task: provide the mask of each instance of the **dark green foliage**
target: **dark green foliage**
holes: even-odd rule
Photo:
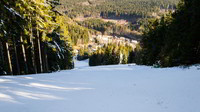
[[[135,63],[136,61],[136,55],[135,51],[131,51],[128,58],[128,63]]]
[[[152,12],[160,13],[161,9],[167,9],[174,10],[179,0],[61,0],[61,5],[56,8],[60,11],[64,13],[68,16],[72,18],[82,19],[82,17],[86,18],[88,17],[97,18],[101,18],[116,20],[125,20],[130,23],[129,24],[117,25],[110,22],[105,22],[99,19],[91,19],[79,22],[80,25],[85,27],[99,31],[103,34],[107,35],[111,35],[122,36],[128,38],[133,38],[137,40],[140,40],[141,38],[139,33],[133,31],[133,30],[141,32],[140,26],[141,26],[140,21],[146,21],[145,17],[146,18],[152,17]]]
[[[122,63],[120,64],[126,64],[130,62],[129,59],[129,54],[133,51],[132,47],[128,46],[124,46],[120,45],[118,46],[114,44],[109,44],[105,46],[101,48],[100,48],[90,56],[89,60],[89,64],[90,66],[107,65],[114,65]]]
[[[56,31],[54,32],[53,33],[48,35],[48,36],[52,38],[52,41],[48,42],[47,45],[48,43],[48,48],[47,52],[48,54],[48,61],[50,72],[53,71],[63,70],[70,69],[74,68],[73,55],[71,51],[72,51],[72,49],[70,43],[66,41],[61,40],[60,35],[57,35]]]
[[[106,18],[118,18],[116,19],[123,18],[130,18],[128,19],[135,18],[145,16],[149,16],[150,13],[148,12],[153,12],[157,10],[159,8],[166,8],[164,9],[171,8],[175,8],[175,3],[176,5],[179,0],[89,0],[91,1],[85,0],[61,0],[62,5],[57,8],[60,10],[66,13],[69,17],[73,18],[79,16],[86,16],[84,17],[91,16],[99,16]]]
[[[93,29],[99,31],[103,34],[105,34],[106,31],[110,28],[114,29],[112,27],[116,26],[115,25],[114,23],[108,22],[104,22],[103,20],[99,19],[88,19],[90,20],[86,20],[82,22],[79,22],[80,25],[86,27],[90,29]]]
[[[200,45],[200,29],[199,31],[200,23],[199,21],[200,17],[200,12],[199,3],[197,0],[185,1],[187,0],[182,0],[179,4],[177,9],[175,13],[167,15],[163,17],[159,20],[158,19],[154,20],[149,23],[149,26],[144,34],[144,36],[141,43],[142,45],[142,63],[139,64],[144,64],[149,65],[158,64],[162,66],[163,67],[173,66],[184,65],[189,65],[193,64],[200,63],[200,51],[199,53]]]
[[[110,35],[121,36],[129,38],[139,39],[141,37],[131,31],[134,30],[130,28],[130,24],[128,25],[119,25],[119,24],[108,21],[109,22],[104,21],[101,19],[87,19],[87,20],[79,22],[77,23],[80,25],[89,29],[90,29],[101,32],[101,34],[106,35]],[[139,28],[138,26],[137,28]]]
[[[3,65],[4,65],[4,60],[3,47],[1,40],[0,41],[0,75],[5,75],[6,74],[5,69]],[[1,38],[0,37],[0,39],[1,39]]]
[[[80,49],[78,55],[77,56],[77,60],[79,60],[79,61],[88,59],[90,55],[89,50],[85,47],[84,47]]]
[[[72,42],[74,45],[81,44],[87,44],[89,40],[89,32],[87,28],[82,27],[78,25],[67,24],[69,25],[66,27],[68,27],[69,35],[71,38]]]
[[[145,59],[143,64],[150,65],[154,64],[160,57],[161,48],[165,45],[164,44],[165,34],[167,30],[168,20],[166,18],[168,17],[162,17],[159,21],[158,19],[149,21],[149,23],[147,31],[148,32],[144,32],[144,35],[142,41],[144,57],[143,58]]]
[[[65,25],[61,15],[53,9],[57,5],[59,0],[47,0],[49,1],[43,0],[36,1],[24,0],[18,0],[14,1],[10,0],[1,0],[0,3],[0,54],[0,74],[16,75],[40,73],[56,71],[56,70],[71,69],[74,67],[73,63],[73,59],[72,50],[69,39],[68,30]]]

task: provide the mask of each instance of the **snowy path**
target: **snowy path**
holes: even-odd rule
[[[9,76],[0,77],[0,112],[200,112],[200,70],[196,67],[192,67],[189,69],[172,68],[164,69],[154,69],[150,67],[140,66],[117,65],[115,66],[87,67],[87,62],[76,62],[76,69],[69,71],[63,71],[51,74],[31,75],[27,76],[7,77]]]

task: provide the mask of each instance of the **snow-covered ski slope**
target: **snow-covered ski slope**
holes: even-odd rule
[[[98,67],[88,67],[86,62],[76,62],[76,67],[74,70],[64,71],[48,74],[20,76],[6,76],[0,77],[0,112],[200,112],[200,72],[199,67],[194,66],[186,69],[178,68],[174,68],[156,69],[151,67],[131,65],[100,66]]]

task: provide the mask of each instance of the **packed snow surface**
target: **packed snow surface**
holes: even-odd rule
[[[69,70],[48,74],[17,76],[6,76],[0,77],[0,112],[200,112],[200,71],[198,66],[194,66],[189,68],[173,68],[157,69],[145,66],[129,65],[116,65],[110,66],[88,67],[87,61],[82,61],[80,62],[76,61],[76,68],[73,70]]]

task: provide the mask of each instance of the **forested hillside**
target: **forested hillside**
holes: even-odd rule
[[[50,72],[60,70],[73,68],[73,59],[71,41],[69,34],[68,28],[64,21],[66,18],[56,11],[54,10],[55,6],[59,4],[57,0],[15,0],[17,1],[9,0],[0,0],[0,12],[1,10],[0,17],[0,74],[20,75],[21,74],[33,74],[37,73]]]
[[[122,36],[128,38],[139,40],[140,40],[140,35],[143,28],[141,28],[142,25],[147,23],[145,18],[150,18],[155,16],[158,17],[162,15],[164,13],[170,10],[172,11],[176,9],[176,6],[179,0],[60,0],[61,5],[57,6],[56,9],[65,14],[72,19],[78,21],[78,24],[84,27],[94,30],[99,31],[103,34],[112,35]]]
[[[118,17],[125,17],[130,19],[131,18],[138,16],[149,16],[150,12],[153,12],[157,10],[158,9],[174,9],[176,4],[178,3],[178,0],[61,0],[61,4],[64,4],[60,6],[59,9],[60,10],[68,15],[68,16],[73,18],[79,16],[98,16],[100,15],[105,18],[108,18],[113,16]]]
[[[0,0],[0,57],[0,74],[12,74],[16,75],[21,74],[33,74],[37,73],[50,72],[67,69],[71,69],[74,67],[73,60],[73,47],[80,44],[83,46],[88,46],[89,41],[95,41],[97,45],[95,50],[90,55],[94,62],[90,61],[92,65],[112,64],[116,62],[123,61],[122,63],[135,62],[138,64],[155,65],[163,67],[195,64],[200,62],[200,53],[199,26],[200,12],[198,0],[144,0],[59,0],[18,0],[14,1],[10,0]],[[136,48],[135,52],[126,45],[119,44],[115,45],[111,42],[111,45],[100,45],[95,38],[91,39],[92,35],[97,37],[104,34],[110,36],[118,38],[129,37],[127,38],[141,40],[140,44]],[[96,60],[95,56],[100,57],[98,64],[94,64]],[[120,55],[125,57],[124,60],[119,60]],[[103,59],[116,59],[112,62]],[[76,20],[81,17],[84,19],[79,21]],[[131,40],[124,40],[130,43]],[[118,20],[123,20],[120,24]]]
[[[149,20],[149,22],[144,33],[143,38],[141,42],[141,47],[143,48],[138,49],[137,56],[138,57],[136,63],[140,64],[151,65],[155,64],[158,66],[166,67],[171,66],[187,65],[196,64],[200,63],[200,28],[200,21],[199,23],[200,17],[200,10],[199,6],[200,4],[199,0],[181,0],[179,4],[175,13],[170,13],[166,15],[165,15],[160,19],[153,19]]]
[[[89,60],[89,64],[90,66],[107,65],[125,64],[132,63],[131,56],[132,58],[133,48],[131,46],[127,45],[121,45],[110,44],[106,45],[101,48],[100,48],[90,56]]]
[[[1,112],[199,112],[200,108],[200,13],[200,0],[0,0],[0,108]]]

